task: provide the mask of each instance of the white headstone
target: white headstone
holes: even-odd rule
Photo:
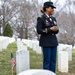
[[[62,51],[64,48],[64,44],[59,44],[57,48],[58,52]]]
[[[29,45],[28,45],[31,49],[32,47],[32,42],[34,41],[30,40],[29,41]]]
[[[0,48],[4,49],[7,49],[7,47],[9,43],[9,37],[7,37],[1,36],[0,38],[0,42],[2,47]]]
[[[68,60],[71,61],[72,61],[72,45],[64,44],[59,44],[58,49],[58,53],[63,50],[64,50],[68,52]]]
[[[37,48],[39,49],[35,52],[38,54],[41,54],[42,52],[42,48],[40,47]]]
[[[67,51],[60,51],[58,54],[58,70],[61,72],[68,72],[68,55]]]
[[[18,74],[19,75],[56,75],[56,74],[52,72],[47,70],[37,69],[31,69],[33,70],[28,70]]]
[[[0,39],[0,52],[2,52],[2,41]]]
[[[25,50],[18,50],[16,53],[16,68],[17,74],[30,68],[29,53],[29,51]]]
[[[29,41],[26,39],[22,39],[22,42],[26,44],[28,47],[29,45]]]
[[[9,43],[9,38],[6,37],[2,40],[3,46],[2,45],[3,49],[7,49],[7,47]]]
[[[75,44],[73,47],[74,51],[75,49]]]
[[[68,53],[68,60],[71,61],[72,61],[72,48],[71,47],[67,47],[66,50]]]
[[[27,50],[27,46],[24,45],[22,41],[18,40],[17,41],[17,50]]]

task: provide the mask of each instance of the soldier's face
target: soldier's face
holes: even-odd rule
[[[48,9],[47,7],[47,12],[51,14],[49,15],[53,15],[54,11],[54,8],[53,7],[49,7]]]

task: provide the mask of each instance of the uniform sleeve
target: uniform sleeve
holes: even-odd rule
[[[47,33],[52,33],[52,30],[49,28],[47,28]]]
[[[40,34],[47,34],[52,33],[52,30],[49,28],[43,28],[43,22],[41,17],[38,17],[37,20],[37,33]]]
[[[53,25],[56,26],[57,26],[57,21],[53,16]],[[53,34],[57,34],[59,32],[59,28],[57,31],[52,31]]]
[[[40,34],[45,34],[46,32],[44,31],[46,30],[42,28],[43,22],[42,23],[42,19],[43,18],[39,17],[37,19],[37,28],[36,26],[37,30],[37,33]]]
[[[58,34],[59,30],[55,31],[52,31],[53,34]]]

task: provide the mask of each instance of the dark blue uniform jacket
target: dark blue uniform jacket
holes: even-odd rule
[[[38,17],[37,20],[37,33],[40,34],[41,34],[40,37],[39,41],[39,45],[43,47],[53,47],[58,45],[58,43],[56,35],[59,31],[60,30],[54,31],[53,31],[49,28],[53,26],[57,26],[57,24],[56,20],[52,15],[49,19],[46,15],[47,14],[43,14],[42,17]],[[47,29],[47,33],[46,34],[45,29]]]

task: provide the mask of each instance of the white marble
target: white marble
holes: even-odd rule
[[[28,47],[29,45],[29,40],[25,39],[22,39],[22,42],[26,44]]]
[[[18,74],[19,75],[56,75],[56,74],[52,72],[47,70],[37,69],[30,69],[32,70],[27,70]]]
[[[72,45],[63,44],[59,44],[57,48],[58,51],[66,50],[67,47],[72,47]]]
[[[41,48],[39,45],[39,41],[34,40],[30,40],[22,39],[22,43],[23,41],[26,45],[27,43],[27,46],[33,49],[33,52],[34,50],[37,54],[41,54],[42,53]]]
[[[9,44],[9,37],[6,37],[0,36],[0,40],[1,44],[0,44],[2,48],[3,49],[7,49],[7,47]]]
[[[29,59],[30,61],[29,55],[29,51],[25,50],[18,50],[16,53],[16,72],[17,74],[30,68],[30,62]]]
[[[9,42],[10,44],[14,42],[15,42],[15,38],[9,38]]]
[[[33,48],[31,48],[35,51],[36,51],[37,54],[41,54],[42,52],[41,47],[39,45],[39,41],[34,41],[33,44]]]
[[[57,50],[58,50],[58,54],[59,52],[64,50],[68,52],[68,57],[69,59],[67,60],[72,61],[72,45],[63,44],[59,44]]]
[[[2,48],[3,46],[3,49],[7,49],[7,47],[9,44],[9,38],[7,37],[5,38],[4,38],[2,42],[3,44]]]
[[[63,72],[68,72],[68,55],[67,51],[60,51],[58,54],[58,71]]]
[[[62,51],[64,48],[64,44],[59,44],[57,48],[58,52]]]
[[[68,60],[71,61],[72,61],[72,46],[70,46],[66,48],[66,50],[68,53]]]
[[[37,53],[38,54],[42,54],[42,48],[39,46],[37,46],[36,54]]]
[[[23,44],[24,43],[20,40],[17,40],[17,50],[27,50],[27,46]]]
[[[2,41],[0,39],[0,52],[2,52]]]

